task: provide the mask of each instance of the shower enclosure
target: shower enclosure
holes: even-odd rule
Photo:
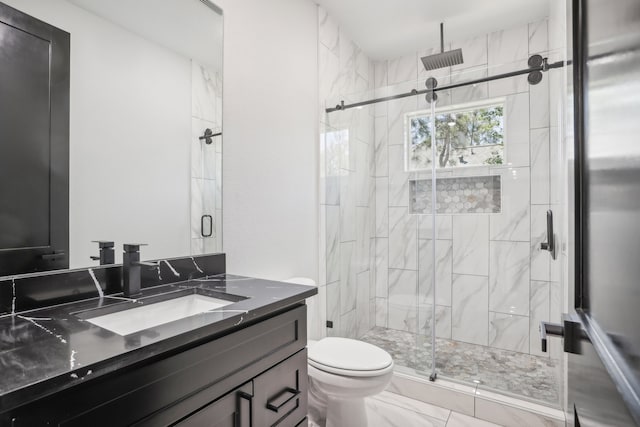
[[[402,65],[386,61],[371,67],[369,83],[352,93],[338,93],[326,100],[321,132],[321,282],[326,284],[326,335],[357,338],[385,349],[393,356],[398,371],[435,380],[445,378],[557,407],[561,406],[563,374],[560,341],[550,342],[548,352],[542,352],[538,330],[539,321],[560,321],[564,288],[564,153],[561,147],[563,67],[563,51],[531,44],[512,55],[503,47],[493,52],[491,35],[463,50],[464,64],[430,71],[422,69],[419,52]],[[538,58],[528,62],[533,53],[549,60],[541,66]],[[529,71],[544,68],[539,74],[531,77]],[[527,70],[521,75],[509,75],[516,70]]]

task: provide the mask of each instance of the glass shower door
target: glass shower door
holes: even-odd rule
[[[557,353],[552,357],[540,350],[537,328],[540,321],[554,319],[560,312],[560,278],[556,271],[559,266],[540,246],[546,239],[547,211],[556,209],[556,227],[560,227],[560,201],[553,191],[563,186],[554,180],[553,162],[563,157],[554,157],[554,132],[549,119],[549,83],[555,71],[549,71],[538,85],[528,85],[526,75],[476,84],[438,92],[438,99],[428,117],[436,141],[433,166],[436,180],[435,226],[429,226],[435,244],[419,258],[428,273],[421,277],[421,301],[435,300],[435,370],[439,377],[463,382],[488,392],[495,391],[539,400],[547,404],[559,406],[560,366]],[[450,83],[464,82],[524,67],[519,61],[493,67],[465,70],[449,70]]]

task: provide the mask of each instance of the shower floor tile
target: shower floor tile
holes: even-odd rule
[[[477,384],[481,387],[522,396],[556,406],[560,405],[559,398],[559,377],[560,373],[558,362],[553,359],[445,339],[436,338],[436,372],[441,376],[473,384]],[[359,339],[385,349],[393,358],[396,365],[427,372],[431,371],[431,346],[430,337],[422,336],[404,331],[375,327]]]

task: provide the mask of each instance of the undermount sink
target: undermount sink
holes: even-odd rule
[[[88,322],[123,336],[202,313],[220,308],[235,302],[196,294],[184,296],[121,311],[86,319]]]

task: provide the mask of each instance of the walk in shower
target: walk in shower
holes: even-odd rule
[[[321,281],[326,289],[326,335],[356,338],[382,347],[392,355],[399,371],[434,380],[445,378],[557,407],[561,406],[563,374],[560,341],[551,342],[548,353],[541,350],[538,328],[540,321],[561,321],[563,286],[564,153],[561,146],[564,51],[550,48],[546,21],[482,36],[446,47],[462,48],[464,63],[427,72],[420,61],[423,51],[392,61],[370,62],[367,70],[358,71],[360,59],[342,60],[343,48],[336,53],[340,66],[337,87],[325,102],[321,133]],[[551,236],[556,254],[542,248]]]

